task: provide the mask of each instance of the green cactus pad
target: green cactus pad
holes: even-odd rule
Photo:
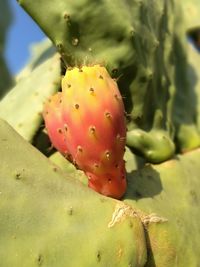
[[[41,1],[19,0],[21,5],[34,19],[53,42],[58,49],[67,66],[94,64],[99,63],[105,65],[113,76],[117,78],[120,90],[123,96],[128,118],[128,129],[143,132],[144,141],[142,144],[140,134],[135,134],[133,140],[129,139],[128,144],[136,151],[152,162],[160,162],[166,160],[174,154],[173,141],[178,151],[185,151],[193,149],[200,145],[199,136],[194,115],[197,106],[188,105],[188,98],[192,104],[194,92],[189,86],[187,79],[187,60],[185,22],[180,1],[155,1],[142,0],[122,1],[118,0],[111,3],[107,1],[95,3],[87,0],[75,1],[54,1],[50,3],[46,0]],[[165,138],[160,147],[154,144],[161,142],[160,134],[153,134],[157,131],[161,132]],[[153,160],[149,155],[154,151]]]
[[[38,266],[49,267],[64,267],[68,266],[79,267],[111,266],[120,267],[143,267],[146,261],[146,245],[143,227],[140,219],[134,210],[122,202],[99,195],[68,175],[65,177],[56,166],[21,137],[5,122],[0,119],[0,149],[1,161],[0,184],[0,258],[2,267],[34,267]]]
[[[188,69],[190,69],[190,63],[188,60],[188,48],[186,30],[186,25],[185,16],[181,16],[181,14],[177,14],[176,19],[176,27],[174,35],[174,62],[176,67],[174,74],[176,90],[175,89],[174,95],[172,113],[172,120],[174,125],[176,129],[175,134],[176,145],[178,149],[176,150],[184,152],[196,148],[200,146],[200,137],[197,125],[198,96],[196,92],[195,88],[190,81],[194,77],[188,77]]]
[[[86,175],[81,171],[76,169],[74,165],[70,162],[64,158],[65,157],[58,152],[55,152],[49,157],[50,161],[57,165],[60,169],[61,170],[65,173],[69,174],[69,175],[74,177],[72,178],[79,180],[82,184],[86,185],[88,184],[88,180]]]
[[[195,28],[199,28],[200,26],[199,16],[200,6],[200,2],[197,0],[183,0],[182,3],[185,15],[186,21],[187,30]]]
[[[190,44],[188,50],[188,62],[189,60],[188,69],[188,77],[191,89],[192,87],[194,91],[195,89],[196,103],[196,107],[197,111],[196,118],[198,131],[200,132],[200,72],[199,68],[200,64],[200,55],[198,51],[194,48],[192,44]]]
[[[18,77],[18,81],[15,87],[4,97],[0,103],[0,117],[4,119],[12,125],[26,140],[31,141],[41,125],[42,119],[43,104],[47,99],[51,95],[55,92],[60,88],[60,71],[61,73],[60,64],[60,59],[59,54],[55,53],[55,49],[51,46],[50,42],[45,40],[41,45],[37,45],[37,49],[36,54],[30,62],[30,66],[26,67]],[[40,49],[40,53],[38,52]]]
[[[200,201],[200,196],[199,191],[200,181],[199,177],[200,169],[199,160],[200,162],[200,149],[198,149],[178,156],[173,159],[157,165],[147,164],[138,170],[130,169],[132,158],[132,154],[127,155],[127,164],[129,165],[128,176],[128,190],[123,202],[138,208],[149,216],[143,218],[143,222],[146,226],[147,230],[147,239],[149,255],[147,266],[162,266],[177,267],[198,266],[199,261],[200,241],[199,223],[200,213],[199,209]]]
[[[144,266],[145,260],[144,235],[140,221],[141,220],[146,229],[146,238],[148,253],[147,266],[182,266],[197,266],[200,246],[198,233],[199,203],[199,166],[200,150],[189,152],[174,159],[158,165],[147,164],[143,168],[136,170],[132,154],[127,149],[126,157],[128,169],[128,191],[124,199],[124,203],[101,196],[82,185],[70,173],[66,179],[62,173],[43,156],[13,131],[5,122],[1,121],[0,126],[0,135],[2,162],[2,167],[0,177],[1,198],[0,213],[2,219],[0,226],[1,237],[0,258],[4,260],[3,266],[38,266],[42,261],[44,266],[62,266],[102,266],[107,266],[107,261],[114,266],[123,266],[132,259],[132,266]],[[119,262],[111,256],[116,249],[121,256],[121,250],[116,247],[119,242],[124,245],[126,252]],[[86,242],[86,249],[76,252],[76,244]],[[118,215],[121,219],[120,214],[126,214],[127,220],[118,222]],[[133,226],[135,234],[131,233],[127,224]],[[97,230],[101,232],[99,240],[96,234]],[[111,227],[113,233],[108,232]],[[9,254],[13,257],[5,257]],[[133,213],[137,216],[132,218]],[[136,265],[138,259],[140,264]]]
[[[127,134],[127,144],[132,147],[133,147],[135,152],[140,154],[146,158],[149,162],[155,163],[159,163],[168,159],[172,157],[174,153],[175,149],[174,143],[172,141],[169,136],[165,131],[155,130],[152,131],[147,133],[147,132],[137,129],[130,131]]]
[[[5,51],[6,37],[7,32],[10,25],[12,21],[12,15],[9,1],[5,0],[1,0],[0,3],[1,18],[0,21],[0,99],[9,91],[13,84],[14,83],[10,73],[9,72],[7,65],[5,61],[4,55]]]

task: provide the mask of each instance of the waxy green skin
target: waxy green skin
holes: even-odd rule
[[[27,141],[32,142],[41,125],[43,119],[42,114],[44,102],[54,93],[58,91],[61,79],[60,74],[61,70],[60,65],[60,59],[59,55],[55,50],[50,41],[45,40],[39,44],[33,46],[31,50],[32,57],[26,67],[20,72],[16,78],[17,82],[16,84],[6,95],[0,102],[0,117],[4,119],[16,129]]]
[[[99,65],[85,66],[68,70],[62,80],[62,91],[51,97],[45,106],[43,114],[47,131],[54,147],[59,151],[79,169],[83,170],[88,177],[88,183],[89,187],[104,195],[120,199],[124,194],[126,190],[125,164],[123,158],[125,149],[126,135],[126,123],[124,115],[125,111],[122,99],[116,83],[109,75],[105,68]]]
[[[147,241],[149,248],[149,262],[146,266],[174,266],[182,267],[193,266],[198,266],[199,257],[198,255],[200,247],[199,237],[199,216],[200,218],[199,205],[200,200],[199,193],[199,170],[200,150],[198,149],[178,156],[161,164],[147,164],[137,169],[133,168],[134,157],[130,152],[126,155],[128,188],[127,193],[124,197],[124,202],[143,211],[146,214],[150,214],[152,224],[147,225]],[[188,240],[187,245],[184,240]]]
[[[98,194],[74,179],[74,175],[63,173],[42,154],[27,142],[6,123],[0,119],[0,148],[1,160],[0,183],[1,192],[0,213],[0,258],[2,267],[36,267],[40,266],[49,267],[64,267],[68,266],[79,267],[98,266],[102,267],[109,266],[122,267],[126,266],[143,267],[146,261],[146,246],[143,226],[139,217],[134,214],[134,210],[121,202]]]
[[[118,201],[99,195],[74,179],[74,174],[61,173],[57,167],[53,165],[41,154],[21,137],[6,123],[0,120],[0,150],[2,157],[2,168],[0,173],[1,197],[0,213],[1,217],[0,226],[0,256],[2,266],[31,266],[40,266],[42,261],[44,266],[62,267],[66,266],[115,266],[123,267],[131,263],[133,267],[156,266],[182,267],[193,266],[198,266],[199,256],[199,196],[198,192],[199,184],[199,165],[200,151],[196,150],[174,159],[158,165],[149,165],[138,170],[131,169],[135,162],[131,153],[126,156],[129,187],[123,201]],[[122,218],[127,206],[132,208],[132,212],[128,212],[124,220],[118,220],[115,213],[116,207]],[[77,250],[77,244],[87,244],[81,250]],[[113,218],[116,218],[116,223],[113,227]],[[185,248],[185,240],[187,240],[187,245]],[[133,218],[131,214],[136,214]],[[146,248],[148,252],[146,258]]]

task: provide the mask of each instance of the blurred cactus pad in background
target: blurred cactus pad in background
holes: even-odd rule
[[[200,0],[117,0],[113,1],[81,0],[18,0],[19,4],[39,26],[46,35],[47,39],[32,46],[29,62],[16,76],[10,75],[4,59],[6,33],[12,17],[6,0],[1,0],[0,5],[1,14],[0,21],[0,257],[1,267],[148,267],[199,267],[200,237],[200,67]],[[65,74],[67,75],[75,67],[84,72],[84,68],[97,65],[102,66],[117,84],[124,104],[126,124],[126,147],[124,155],[127,189],[120,201],[100,194],[88,188],[87,173],[77,168],[52,146],[43,118],[44,105],[54,94],[61,95],[61,83]],[[73,92],[79,95],[79,100],[84,99],[83,80],[73,79],[78,89]],[[91,102],[90,112],[86,120],[100,118]],[[67,107],[68,102],[67,93],[62,100]],[[90,150],[98,152],[96,143],[92,148],[92,142]],[[84,139],[81,131],[73,133]],[[109,146],[114,140],[104,138]],[[86,78],[91,81],[93,76]],[[74,140],[72,135],[69,140]]]

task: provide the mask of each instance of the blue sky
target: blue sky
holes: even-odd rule
[[[13,20],[12,24],[9,29],[7,36],[6,48],[5,53],[5,58],[11,73],[16,74],[26,63],[28,59],[29,53],[29,45],[35,42],[37,42],[43,39],[45,35],[43,33],[37,25],[31,18],[19,5],[16,0],[9,0],[13,15]]]

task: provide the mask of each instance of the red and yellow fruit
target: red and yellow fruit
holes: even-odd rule
[[[89,180],[88,185],[96,191],[105,195],[120,199],[126,191],[125,165],[123,158],[125,146],[126,132],[126,127],[124,115],[124,107],[122,99],[116,83],[109,75],[105,68],[98,65],[94,66],[85,66],[80,69],[76,68],[68,70],[62,81],[62,91],[52,97],[45,106],[44,113],[45,124],[52,143],[65,157],[74,163],[77,167],[85,172]]]

